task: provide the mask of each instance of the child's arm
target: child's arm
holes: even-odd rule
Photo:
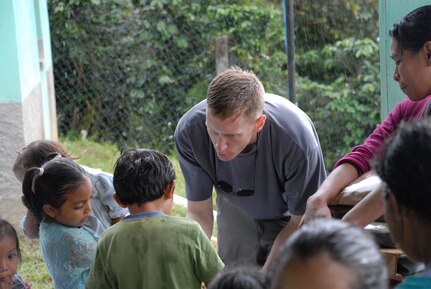
[[[113,225],[117,223],[122,220],[124,216],[120,217],[114,218],[111,218],[112,223],[111,221],[111,225]]]
[[[22,230],[27,238],[30,239],[38,239],[39,237],[39,227],[40,223],[38,219],[31,211],[27,209],[26,214],[21,220],[19,224],[19,226]],[[24,206],[27,208],[26,204],[25,203],[25,197],[23,196],[22,195],[21,200]]]
[[[21,226],[20,226],[23,231],[25,235],[28,239],[38,239],[39,237],[39,222],[36,216],[32,214],[28,209],[26,214],[23,218],[21,222]]]
[[[111,175],[106,173],[100,173],[91,177],[93,184],[93,198],[98,198],[100,202],[107,211],[102,212],[111,220],[110,225],[112,225],[118,222],[128,213],[128,209],[123,208],[115,201],[114,197],[115,191],[113,185],[113,179]]]

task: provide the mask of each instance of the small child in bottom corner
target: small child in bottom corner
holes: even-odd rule
[[[19,245],[19,240],[15,229],[10,223],[3,219],[0,219],[0,289],[30,289],[31,287],[29,284],[25,283],[21,277],[17,274],[17,270],[21,257],[21,253]]]
[[[115,198],[119,204],[129,209],[131,214],[115,225],[106,230],[99,241],[95,259],[90,272],[87,288],[94,289],[101,289],[116,288],[120,289],[137,288],[162,288],[176,289],[191,288],[200,289],[203,283],[208,284],[224,265],[199,224],[194,221],[179,217],[171,216],[176,175],[172,164],[166,156],[156,151],[147,149],[134,149],[123,153],[116,163],[114,173],[114,185],[116,192]]]
[[[83,289],[96,251],[97,239],[92,232],[83,226],[91,214],[92,210],[91,202],[92,184],[85,170],[71,159],[58,155],[39,167],[30,168],[26,173],[23,182],[24,204],[40,223],[39,230],[39,237],[43,260],[51,276],[56,289]]]
[[[225,267],[223,271],[218,274],[211,282],[208,287],[208,289],[233,289],[231,288],[240,289],[269,289],[270,279],[270,275],[257,266],[236,264],[229,267]]]

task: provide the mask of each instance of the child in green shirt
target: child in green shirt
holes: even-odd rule
[[[129,209],[130,214],[121,221],[104,232],[98,244],[96,255],[88,280],[87,289],[109,288],[123,289],[134,288],[165,288],[174,289],[193,288],[200,289],[203,283],[208,283],[224,266],[199,224],[189,219],[171,216],[176,175],[172,165],[166,156],[156,151],[145,149],[135,149],[125,152],[117,161],[114,172],[114,187],[116,191],[115,198],[120,205]]]

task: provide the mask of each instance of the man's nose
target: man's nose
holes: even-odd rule
[[[220,136],[217,140],[216,143],[216,147],[217,151],[221,152],[225,150],[227,147],[227,143],[226,139]]]

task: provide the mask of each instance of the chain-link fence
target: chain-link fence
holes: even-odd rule
[[[96,4],[86,1],[74,1],[78,4],[59,5],[60,1],[51,1],[50,10],[58,120],[60,134],[72,137],[83,134],[100,141],[116,142],[120,146],[140,146],[155,147],[164,151],[172,148],[172,135],[176,124],[181,115],[194,104],[205,97],[207,84],[215,75],[215,38],[223,29],[222,25],[234,27],[235,23],[243,23],[248,11],[238,18],[239,11],[227,11],[225,15],[217,15],[218,11],[210,8],[211,1],[201,1],[197,3],[190,1],[145,1],[138,3],[130,1],[107,1]],[[243,45],[247,41],[259,42],[266,30],[265,22],[271,21],[269,14],[260,27],[247,27],[256,33],[256,40],[237,37],[232,32],[230,40],[238,51],[231,50],[235,64],[245,63],[249,66],[249,59],[239,59],[249,56]],[[248,12],[264,17],[264,10],[255,9]],[[213,22],[216,17],[222,23]],[[280,41],[283,34],[280,26]]]
[[[230,64],[253,70],[262,81],[267,91],[286,96],[287,73],[282,5],[279,1],[143,0],[49,0],[49,6],[59,133],[67,137],[79,137],[83,134],[97,141],[105,141],[118,144],[119,148],[137,146],[155,148],[168,153],[173,149],[172,135],[178,120],[187,109],[205,97],[207,86],[216,73],[215,53],[216,37],[223,35],[228,36]],[[295,2],[297,44],[298,98],[300,107],[310,115],[321,137],[323,149],[337,153],[331,158],[336,159],[351,146],[352,141],[358,143],[374,125],[377,118],[375,114],[370,118],[369,110],[373,110],[378,96],[378,69],[371,72],[378,64],[378,52],[373,43],[359,43],[354,39],[325,50],[324,46],[349,36],[359,24],[363,28],[360,33],[377,32],[377,24],[366,20],[365,15],[376,15],[377,10],[370,10],[371,0],[351,1],[337,0],[325,2],[324,8],[334,14],[329,22],[327,15],[321,12],[322,7],[313,0]],[[351,23],[354,15],[349,3],[367,3],[363,8],[357,23]],[[361,94],[356,92],[367,82],[373,81],[373,91]],[[377,62],[363,62],[369,55],[356,53],[363,47]],[[340,114],[346,104],[353,110],[350,115]],[[350,135],[355,132],[354,138],[346,140],[340,134]],[[348,97],[352,90],[355,95],[355,103]],[[361,80],[362,74],[366,74],[370,80]],[[352,123],[352,127],[343,127],[347,123]],[[361,110],[355,111],[358,102]],[[359,130],[354,122],[361,126]],[[361,107],[369,105],[370,109]]]

